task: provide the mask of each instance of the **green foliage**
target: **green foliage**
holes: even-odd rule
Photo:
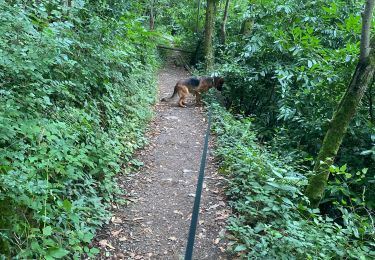
[[[37,4],[25,1],[0,1],[0,161],[0,258],[17,257],[23,259],[45,258],[50,259],[70,257],[77,259],[84,255],[94,257],[98,250],[88,246],[97,229],[110,217],[106,208],[117,190],[115,175],[120,172],[122,164],[130,160],[133,152],[144,143],[143,129],[151,114],[149,107],[155,100],[155,84],[153,74],[157,64],[155,49],[157,35],[145,31],[141,23],[126,11],[125,1],[88,1],[72,1],[72,6],[66,6],[66,1],[50,1],[45,4]]]
[[[302,4],[298,1],[267,1],[251,4],[245,18],[254,20],[254,27],[251,35],[240,38],[232,36],[233,42],[229,44],[222,58],[225,60],[222,70],[230,79],[226,94],[232,107],[247,114],[255,114],[262,125],[267,126],[276,126],[288,123],[287,127],[298,124],[314,132],[321,130],[319,126],[324,118],[331,114],[354,69],[354,58],[358,52],[357,46],[359,38],[358,32],[360,28],[359,17],[359,10],[351,5],[351,9],[340,6],[340,12],[334,17],[327,17],[321,7],[332,1],[315,1]],[[357,22],[354,31],[353,16],[350,22],[351,26],[347,25],[348,21],[349,11],[353,12]],[[292,132],[290,137],[298,140],[302,138],[299,133]],[[316,122],[313,128],[308,122]]]
[[[375,231],[370,217],[361,217],[349,207],[341,206],[343,221],[342,225],[337,224],[337,220],[321,215],[318,210],[310,210],[305,206],[306,198],[302,195],[302,191],[307,182],[306,177],[291,167],[286,165],[282,160],[257,144],[251,118],[237,119],[214,103],[211,106],[214,116],[213,132],[217,135],[217,149],[216,154],[221,160],[220,171],[227,175],[230,181],[227,193],[234,211],[233,215],[229,221],[231,251],[242,258],[253,259],[329,259],[333,258],[368,259],[375,257]],[[345,167],[341,167],[337,172],[348,177]]]
[[[358,57],[361,22],[360,13],[363,2],[320,0],[306,2],[278,0],[279,1],[253,1],[249,4],[239,6],[244,10],[241,18],[237,17],[232,19],[239,20],[238,24],[249,19],[254,23],[250,35],[240,35],[229,29],[228,44],[218,52],[217,71],[226,77],[226,87],[223,93],[228,108],[235,113],[240,113],[253,118],[259,141],[271,146],[273,151],[281,155],[288,164],[309,170],[313,167],[314,158],[319,151],[323,136],[329,125],[332,115],[352,77]],[[350,127],[337,157],[337,164],[349,164],[348,171],[354,173],[359,169],[368,168],[365,178],[361,183],[349,182],[352,191],[361,195],[364,185],[366,202],[368,206],[374,201],[375,195],[371,186],[375,168],[372,156],[372,136],[375,130],[371,118],[370,105],[373,93],[369,91]]]
[[[242,257],[250,259],[287,259],[374,258],[374,230],[372,222],[375,197],[374,188],[374,145],[373,90],[369,90],[348,132],[337,158],[337,165],[348,165],[346,169],[341,167],[333,168],[326,195],[321,207],[322,212],[309,210],[304,206],[308,203],[302,194],[325,132],[336,107],[350,81],[357,62],[360,38],[362,1],[342,0],[322,0],[308,1],[286,0],[260,0],[244,1],[231,1],[227,26],[227,44],[223,46],[217,42],[225,1],[219,1],[216,14],[216,63],[215,72],[224,76],[227,81],[223,93],[225,107],[241,120],[234,120],[232,115],[215,108],[217,114],[215,130],[219,140],[218,155],[223,163],[221,170],[232,178],[228,192],[235,212],[230,224],[234,242],[231,249]],[[177,27],[175,38],[178,44],[197,47],[198,53],[201,36],[192,34],[197,9],[194,1],[166,1],[170,11],[162,10],[156,24],[167,32]],[[260,148],[256,142],[261,143],[265,148]],[[246,33],[242,28],[247,24]]]
[[[374,180],[374,145],[373,90],[369,90],[350,128],[337,157],[337,165],[348,165],[346,169],[334,168],[321,208],[322,212],[309,210],[304,206],[308,203],[302,194],[322,141],[323,136],[330,123],[330,118],[350,81],[356,65],[359,48],[362,2],[349,0],[322,0],[308,1],[286,0],[260,0],[244,1],[231,1],[227,26],[227,44],[223,47],[218,41],[225,1],[220,1],[216,11],[216,63],[215,72],[224,76],[226,80],[223,96],[225,107],[241,120],[234,120],[232,115],[217,109],[215,131],[219,137],[218,154],[223,163],[221,169],[230,176],[231,182],[228,193],[235,212],[230,224],[234,242],[232,249],[242,257],[250,259],[285,259],[374,258],[374,230],[372,222],[375,197],[373,186]],[[192,34],[197,9],[194,1],[167,1],[168,11],[162,9],[156,25],[168,32],[173,27],[177,28],[174,38],[178,44],[198,47],[190,49],[199,51],[201,36]],[[264,145],[263,150],[255,141]]]

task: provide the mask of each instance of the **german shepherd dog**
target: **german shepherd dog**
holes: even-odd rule
[[[174,88],[174,91],[171,97],[161,99],[161,101],[168,101],[172,99],[178,94],[179,98],[178,105],[181,107],[186,107],[186,99],[189,93],[191,93],[196,96],[196,103],[201,105],[201,93],[208,91],[210,88],[214,87],[220,91],[221,91],[225,80],[221,77],[203,77],[199,78],[191,77],[186,79],[182,79],[178,81]]]

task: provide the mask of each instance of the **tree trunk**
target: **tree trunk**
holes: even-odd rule
[[[373,125],[375,123],[373,109],[373,86],[375,82],[375,77],[374,77],[369,87],[368,95],[369,109],[369,113],[370,121]]]
[[[195,29],[195,33],[199,33],[199,20],[200,14],[201,0],[198,0],[197,2],[198,6],[197,13],[196,24]]]
[[[205,66],[206,71],[212,71],[214,62],[213,43],[213,34],[214,28],[215,14],[215,10],[216,0],[207,0],[206,16],[205,29],[205,35],[204,50],[205,62],[206,68]]]
[[[351,81],[334,114],[328,130],[324,138],[323,143],[317,158],[315,166],[313,171],[314,175],[310,179],[305,194],[309,199],[311,204],[310,206],[314,208],[319,206],[320,200],[322,199],[329,176],[329,168],[333,163],[348,127],[353,117],[368,86],[371,82],[374,76],[375,66],[375,55],[374,50],[375,38],[371,40],[370,46],[370,31],[372,15],[375,0],[367,0],[362,18],[363,18],[361,41],[361,47],[359,61]]]
[[[228,17],[228,12],[230,0],[226,0],[226,4],[225,6],[223,20],[221,28],[221,41],[222,45],[225,45],[226,39],[226,25]]]
[[[154,14],[154,2],[152,2],[150,8],[149,19],[150,25],[149,23],[150,31],[152,31],[154,30],[155,19]]]

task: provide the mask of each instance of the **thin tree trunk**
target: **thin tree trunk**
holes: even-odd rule
[[[213,34],[214,28],[215,14],[215,10],[216,0],[207,0],[206,16],[205,29],[205,34],[204,51],[205,59],[206,71],[212,71],[214,62],[213,43]]]
[[[368,86],[371,82],[374,76],[375,66],[375,57],[374,48],[375,38],[371,40],[370,46],[370,31],[372,16],[375,0],[366,0],[365,9],[362,15],[363,22],[362,26],[361,45],[359,61],[351,81],[334,114],[328,130],[324,138],[323,143],[317,158],[315,166],[313,171],[314,175],[309,180],[309,184],[304,194],[309,198],[311,204],[310,206],[314,208],[319,206],[320,200],[322,199],[329,176],[329,168],[333,163],[346,132],[349,125],[353,117]]]
[[[370,122],[373,124],[375,123],[373,111],[373,86],[375,82],[375,77],[374,77],[370,85],[368,93],[369,109]]]
[[[150,8],[150,12],[149,17],[150,23],[149,28],[150,26],[150,31],[153,31],[154,29],[155,20],[153,19],[155,19],[154,16],[154,2],[152,1]]]
[[[201,0],[198,0],[197,4],[198,4],[197,16],[196,20],[195,33],[199,33],[199,20],[200,14]]]
[[[226,3],[224,11],[223,20],[221,28],[221,42],[224,46],[226,42],[226,25],[228,17],[228,12],[230,0],[226,0]]]
[[[363,21],[361,34],[360,53],[359,62],[365,63],[364,62],[368,59],[370,52],[370,50],[372,46],[370,46],[370,37],[371,25],[373,9],[375,4],[375,0],[367,0],[366,3],[364,12],[362,14],[362,19]]]

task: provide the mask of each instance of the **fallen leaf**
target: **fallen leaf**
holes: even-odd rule
[[[207,210],[215,209],[220,206],[220,204],[217,204],[210,206]]]
[[[122,229],[115,231],[113,231],[111,232],[112,236],[116,237],[116,235],[117,237],[120,232],[121,234]]]
[[[118,224],[123,223],[122,219],[117,217],[113,217],[111,220],[113,221],[111,222]]]
[[[183,216],[183,213],[181,211],[175,210],[173,212],[174,214],[178,214]]]
[[[177,238],[172,236],[172,237],[167,238],[172,241],[176,241],[177,239]]]
[[[106,240],[100,240],[99,243],[100,246],[105,247],[107,245],[108,241]]]
[[[108,240],[101,240],[100,242],[99,240],[99,245],[103,247],[107,247],[111,249],[115,249],[109,242],[108,244]]]
[[[119,242],[120,240],[122,242],[127,240],[127,237],[124,236],[124,237],[119,238]]]
[[[223,210],[216,213],[216,215],[219,215],[214,219],[217,220],[224,220],[228,218],[230,214],[229,213],[227,210]]]
[[[149,227],[145,228],[144,227],[144,232],[147,233],[153,234],[153,232],[151,228]]]

